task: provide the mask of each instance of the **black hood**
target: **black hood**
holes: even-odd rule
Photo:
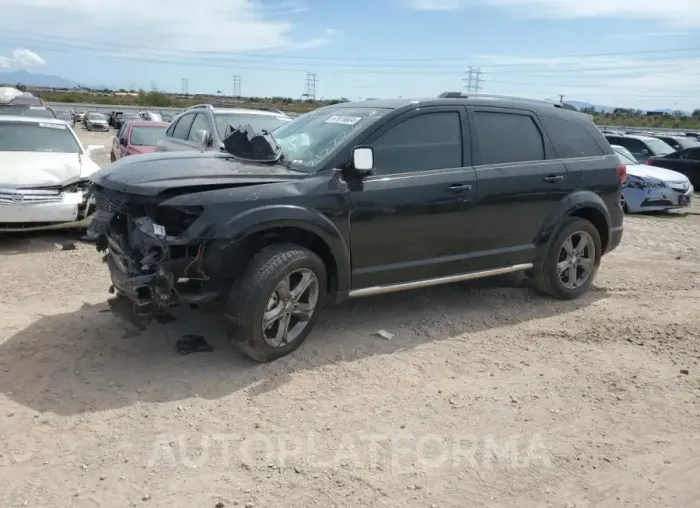
[[[241,160],[229,154],[220,152],[165,152],[128,156],[94,173],[90,178],[93,182],[103,187],[114,191],[149,196],[155,196],[168,189],[188,187],[222,187],[277,182],[305,178],[308,174],[290,170],[280,164],[258,163]]]

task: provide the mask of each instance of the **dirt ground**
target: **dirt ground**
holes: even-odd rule
[[[175,321],[135,335],[107,310],[108,273],[92,245],[78,243],[74,250],[62,250],[71,236],[41,235],[0,237],[0,507],[307,507],[312,506],[409,507],[691,507],[700,505],[700,203],[686,213],[627,218],[623,245],[604,259],[594,289],[577,302],[563,302],[541,297],[527,289],[446,287],[360,300],[327,312],[308,341],[295,354],[268,365],[255,365],[240,356],[226,342],[221,321],[191,313],[180,313]],[[175,342],[185,333],[201,334],[216,350],[183,356],[175,352]],[[85,144],[111,144],[110,136],[80,132]],[[380,328],[395,334],[391,341],[373,335]]]

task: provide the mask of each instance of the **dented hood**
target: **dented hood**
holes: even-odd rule
[[[15,186],[43,186],[58,185],[75,180],[92,172],[94,163],[86,156],[81,157],[76,153],[34,152],[2,152],[0,154],[0,183]],[[91,165],[88,167],[83,170],[83,164]]]
[[[168,189],[188,187],[221,187],[276,182],[304,178],[308,174],[296,171],[292,171],[281,165],[261,164],[242,161],[229,154],[217,152],[158,152],[151,154],[135,155],[123,158],[92,175],[91,180],[102,187],[115,191],[148,196],[154,196]]]

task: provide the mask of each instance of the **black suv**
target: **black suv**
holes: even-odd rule
[[[329,106],[298,117],[265,137],[276,156],[263,161],[223,152],[175,152],[125,158],[93,175],[97,209],[91,229],[107,261],[118,302],[133,303],[136,316],[164,313],[173,302],[222,311],[230,322],[232,344],[257,361],[271,361],[296,349],[309,333],[325,300],[359,297],[518,272],[527,274],[540,292],[562,299],[574,299],[590,288],[602,257],[620,244],[623,228],[621,189],[627,170],[589,117],[552,103],[491,96],[444,93],[439,98],[362,101]],[[247,129],[236,129],[239,145]]]

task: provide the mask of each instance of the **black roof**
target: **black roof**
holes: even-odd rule
[[[366,108],[397,109],[401,108],[454,105],[463,105],[501,107],[518,109],[531,111],[549,116],[568,116],[576,112],[576,115],[587,116],[577,111],[575,107],[565,103],[560,103],[516,97],[482,94],[469,95],[456,92],[446,92],[439,97],[380,99],[370,99],[336,104],[326,107],[331,108]]]

